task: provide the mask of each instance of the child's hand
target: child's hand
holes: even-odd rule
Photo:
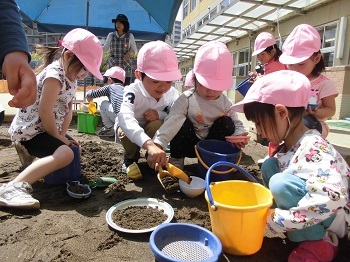
[[[147,160],[147,164],[148,164],[150,168],[154,169],[157,171],[159,166],[163,166],[167,165],[167,163],[166,152],[154,144],[154,145],[148,147],[147,149],[148,155]]]
[[[28,57],[26,53],[18,51],[19,52],[12,52],[6,55],[2,66],[2,70],[7,79],[8,87],[10,93],[14,97],[8,102],[9,106],[14,107],[20,108],[27,107],[31,105],[35,102],[37,93],[37,88],[36,77],[33,70],[28,63]]]
[[[233,140],[230,141],[229,137],[228,137],[225,139],[229,142],[231,142],[231,144],[235,147],[239,149],[243,148],[248,144],[249,140],[248,134],[249,134],[248,132],[244,132],[244,133],[237,135],[237,137],[237,138],[241,136],[247,136],[247,139],[243,141],[237,141],[237,142]],[[236,137],[236,136],[231,137],[234,138]]]
[[[152,122],[150,121],[154,121],[160,118],[159,117],[159,116],[157,111],[152,109],[147,110],[144,114],[144,118],[145,117],[147,121]]]
[[[317,113],[318,107],[317,107],[313,109],[312,108],[311,106],[308,106],[308,111],[307,109],[308,113],[308,114],[312,115],[316,115]]]

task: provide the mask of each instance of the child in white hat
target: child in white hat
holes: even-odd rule
[[[157,169],[159,165],[166,165],[167,161],[165,151],[166,146],[170,142],[170,157],[169,162],[182,170],[184,167],[184,157],[196,157],[194,147],[200,140],[213,139],[225,141],[227,136],[248,135],[242,123],[238,118],[236,112],[231,109],[232,101],[226,96],[222,92],[231,88],[233,84],[232,72],[233,64],[232,56],[223,42],[211,41],[199,48],[195,58],[194,67],[191,72],[192,76],[189,85],[195,87],[186,91],[176,100],[162,126],[156,133],[153,139],[154,143],[160,147],[148,151],[148,163],[151,168]],[[233,145],[239,148],[244,147],[246,143],[242,143],[244,142]]]
[[[120,110],[120,107],[123,100],[124,85],[125,79],[125,70],[117,66],[116,66],[107,70],[103,76],[104,80],[104,86],[95,90],[89,90],[86,95],[87,101],[90,102],[95,98],[107,96],[108,100],[102,101],[100,107],[100,113],[104,127],[95,134],[101,137],[114,137],[114,130],[115,120]]]
[[[72,162],[74,158],[72,146],[79,146],[79,144],[66,134],[72,117],[72,102],[76,93],[76,81],[85,78],[89,72],[101,79],[100,67],[103,54],[102,47],[97,37],[87,30],[78,28],[68,32],[64,38],[60,47],[50,47],[42,46],[37,48],[43,55],[44,63],[41,71],[37,76],[37,96],[36,101],[33,105],[20,109],[11,123],[9,130],[24,169],[14,180],[0,187],[0,206],[5,206],[23,208],[40,208],[40,203],[30,195],[32,188],[31,184],[51,173],[66,166]],[[40,158],[32,163],[34,157]]]
[[[257,131],[265,138],[274,143],[279,145],[271,157],[266,160],[261,166],[263,184],[271,190],[275,204],[275,209],[271,211],[267,218],[267,227],[273,233],[285,233],[290,241],[301,243],[289,256],[288,262],[313,261],[333,261],[337,254],[338,246],[338,237],[342,238],[347,232],[346,221],[350,222],[349,208],[347,204],[349,200],[349,186],[348,182],[350,171],[348,164],[334,147],[321,136],[317,130],[310,129],[303,124],[302,118],[307,107],[310,93],[310,82],[303,74],[288,70],[281,70],[258,79],[251,87],[242,101],[234,105],[233,109],[239,112],[243,112],[248,120],[255,123]]]
[[[282,54],[280,58],[280,61],[288,66],[290,70],[296,71],[305,75],[310,80],[311,86],[311,92],[309,102],[308,114],[317,118],[322,126],[322,136],[326,138],[329,132],[329,128],[325,121],[336,113],[336,104],[335,99],[338,95],[338,91],[334,82],[321,74],[325,69],[324,61],[320,51],[321,45],[321,39],[317,30],[309,24],[301,24],[294,28],[290,35],[286,39],[282,47]]]
[[[170,107],[179,95],[177,90],[172,86],[172,82],[181,78],[181,74],[178,65],[178,61],[173,48],[164,42],[160,41],[152,41],[144,45],[139,51],[137,59],[137,68],[135,72],[137,79],[134,83],[126,87],[124,91],[124,98],[118,116],[118,123],[116,127],[117,135],[125,150],[124,157],[124,162],[122,166],[122,171],[126,172],[128,166],[135,162],[137,163],[140,157],[140,148],[144,148],[148,151],[157,146],[153,142],[151,138],[163,123],[164,118],[168,115],[168,111]]]

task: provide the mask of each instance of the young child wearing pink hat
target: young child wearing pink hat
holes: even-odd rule
[[[257,56],[258,60],[264,65],[264,73],[265,75],[276,71],[288,69],[288,68],[278,60],[282,52],[278,47],[275,40],[274,36],[270,33],[266,32],[262,32],[256,37],[254,45],[254,50],[251,56]],[[257,77],[257,73],[253,72],[249,74],[255,79]]]
[[[317,30],[309,24],[301,24],[294,28],[283,44],[282,50],[283,52],[280,58],[280,61],[288,66],[290,70],[299,72],[307,76],[311,83],[311,92],[309,102],[308,114],[315,116],[320,122],[322,126],[322,136],[326,138],[329,132],[329,128],[325,121],[334,115],[336,110],[335,99],[338,95],[338,92],[335,83],[320,73],[325,69],[323,57],[320,51],[321,45],[321,39]]]
[[[177,99],[179,95],[177,90],[171,86],[173,81],[179,80],[182,76],[178,67],[178,60],[172,47],[161,41],[153,41],[143,45],[138,54],[137,61],[137,68],[135,72],[137,79],[134,83],[126,87],[124,91],[124,98],[118,116],[118,121],[115,126],[117,134],[117,137],[124,147],[124,162],[122,166],[122,171],[126,172],[128,166],[135,162],[137,163],[140,156],[140,149],[141,147],[150,152],[158,148],[151,139],[159,128],[163,123],[164,118],[168,115],[168,111],[173,102]]]
[[[184,92],[175,102],[166,118],[164,123],[156,133],[153,139],[154,143],[163,149],[148,151],[148,157],[147,161],[150,167],[157,169],[159,165],[165,165],[167,161],[164,150],[170,141],[170,157],[169,162],[181,169],[184,169],[184,157],[196,157],[194,147],[198,141],[208,139],[215,139],[225,141],[225,136],[238,135],[248,135],[242,123],[238,118],[236,112],[231,109],[232,101],[226,96],[222,92],[231,88],[233,84],[232,73],[233,63],[232,56],[224,43],[216,41],[211,41],[200,47],[196,55],[194,63],[194,67],[191,72],[192,76],[190,85],[195,87]],[[244,147],[246,143],[240,143],[233,145],[240,148]]]
[[[86,95],[87,101],[89,102],[96,98],[100,97],[107,96],[108,100],[101,101],[100,109],[100,113],[104,127],[95,134],[101,137],[114,137],[115,133],[114,130],[115,120],[120,110],[120,107],[123,100],[124,85],[125,79],[125,71],[121,67],[115,66],[107,70],[103,76],[104,82],[104,86],[95,90],[89,90]]]
[[[273,233],[285,233],[290,241],[301,243],[289,256],[288,262],[313,261],[333,261],[337,253],[338,245],[338,238],[344,237],[347,232],[347,225],[350,221],[350,211],[347,205],[349,198],[349,187],[348,182],[350,171],[348,164],[332,145],[319,135],[318,131],[310,129],[303,124],[302,118],[307,107],[310,93],[310,82],[303,74],[288,70],[281,70],[258,79],[248,91],[243,100],[233,106],[233,110],[244,113],[247,119],[255,123],[257,131],[265,138],[280,146],[274,151],[274,156],[267,159],[261,166],[263,184],[270,189],[274,199],[275,209],[270,212],[267,218],[267,227]]]
[[[66,166],[72,162],[74,158],[73,146],[79,146],[79,144],[66,134],[72,117],[72,102],[76,93],[76,81],[85,78],[89,72],[101,79],[100,67],[103,54],[102,47],[97,37],[85,29],[78,28],[68,32],[64,38],[60,47],[54,47],[38,46],[36,51],[43,55],[43,65],[42,70],[37,76],[37,94],[35,103],[18,111],[11,124],[9,131],[24,169],[14,180],[0,187],[0,206],[5,206],[21,208],[40,208],[40,203],[30,195],[32,188],[31,184],[51,173]],[[34,157],[38,157],[38,160],[32,163]]]

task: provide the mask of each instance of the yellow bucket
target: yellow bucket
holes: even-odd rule
[[[205,197],[208,203],[212,229],[213,233],[219,238],[223,246],[223,250],[227,253],[235,255],[250,255],[259,251],[262,245],[266,224],[267,215],[269,208],[272,204],[273,198],[270,190],[258,183],[254,177],[241,167],[229,162],[222,161],[216,163],[211,166],[206,175],[206,190]],[[210,174],[213,168],[222,165],[227,165],[235,168],[247,177],[254,182],[235,180],[209,183],[210,179]]]

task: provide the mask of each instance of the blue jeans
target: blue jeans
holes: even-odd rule
[[[283,172],[285,173],[280,173],[280,171],[277,158],[272,157],[265,160],[261,168],[263,181],[264,186],[270,189],[274,199],[274,206],[284,210],[287,210],[293,207],[296,207],[298,203],[307,193],[306,184],[305,180],[291,173]],[[326,229],[330,226],[336,216],[334,214],[333,216],[325,220],[318,224],[305,228],[287,232],[288,239],[295,242],[299,242],[309,240],[320,240],[326,235]]]

